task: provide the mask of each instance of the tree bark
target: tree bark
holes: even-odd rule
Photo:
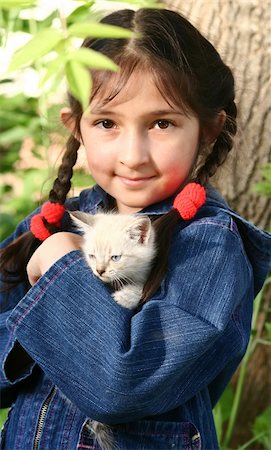
[[[217,49],[226,63],[232,68],[236,82],[236,101],[239,113],[238,118],[239,131],[236,137],[234,147],[225,165],[214,179],[214,183],[227,200],[231,207],[247,219],[263,229],[271,229],[271,205],[270,198],[255,193],[252,189],[254,184],[261,180],[261,167],[271,162],[270,128],[271,108],[269,79],[270,71],[271,2],[259,0],[174,0],[165,2],[170,9],[175,9],[189,19],[213,44]],[[258,345],[250,362],[239,412],[238,420],[232,445],[236,448],[251,437],[250,427],[256,416],[271,404],[271,346]],[[271,295],[270,288],[265,297],[264,303],[257,326],[258,333],[261,329],[264,337],[264,324],[268,318],[268,310],[270,319]],[[251,448],[259,448],[259,444]]]
[[[175,9],[187,17],[216,47],[224,60],[233,70],[236,82],[236,99],[239,112],[239,131],[236,137],[234,147],[228,158],[225,168],[222,168],[216,178],[215,183],[234,209],[257,225],[266,229],[270,227],[271,209],[271,202],[266,198],[253,193],[251,189],[253,185],[261,179],[261,167],[271,161],[271,149],[269,132],[270,128],[271,110],[269,78],[270,74],[270,13],[271,1],[263,2],[259,0],[192,0],[186,1],[174,0],[166,2],[170,8]]]

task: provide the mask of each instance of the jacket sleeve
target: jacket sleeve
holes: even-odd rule
[[[242,358],[247,343],[234,316],[235,309],[245,300],[249,301],[252,282],[251,268],[244,253],[238,234],[226,226],[221,226],[211,223],[195,222],[178,233],[171,248],[168,273],[159,290],[140,310],[132,311],[123,308],[114,302],[107,287],[94,277],[79,251],[71,252],[56,262],[28,292],[9,316],[8,325],[13,340],[17,339],[48,376],[62,391],[87,416],[110,424],[140,419],[145,416],[156,415],[172,409],[185,402],[213,380],[219,374],[232,358]]]
[[[31,357],[27,353],[20,345],[13,335],[9,331],[6,325],[6,321],[9,315],[12,310],[26,294],[28,287],[25,283],[21,283],[9,291],[5,290],[5,289],[2,277],[0,283],[0,313],[0,365],[1,369],[0,373],[1,407],[6,407],[10,406],[17,394],[17,390],[26,378],[30,375],[35,364]],[[10,243],[27,231],[28,232],[31,215],[20,223],[12,235],[0,244],[1,249],[5,248]],[[11,362],[10,367],[13,368],[8,379],[4,369],[4,362],[10,354]]]
[[[0,369],[0,380],[1,402],[1,407],[8,407],[13,403],[18,391],[25,380],[32,374],[35,363],[28,353],[24,349],[16,339],[9,331],[6,325],[7,318],[12,310],[25,295],[30,286],[25,283],[17,284],[15,287],[8,291],[5,289],[2,276],[0,278]],[[29,231],[31,219],[34,215],[41,211],[38,207],[18,225],[13,233],[0,244],[0,249],[3,249],[12,242],[26,232]],[[75,210],[79,208],[79,204],[78,197],[67,199],[65,204],[67,210]],[[63,229],[68,229],[69,225],[69,215],[64,215],[62,222]],[[4,364],[7,360],[8,364]]]

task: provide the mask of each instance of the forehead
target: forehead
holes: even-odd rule
[[[137,69],[128,77],[120,73],[114,73],[102,83],[94,89],[94,94],[92,97],[90,105],[92,110],[98,111],[106,106],[111,108],[117,107],[135,99],[139,102],[146,102],[144,106],[147,108],[150,103],[154,106],[162,108],[176,107],[159,88],[153,74],[149,71],[141,69]]]

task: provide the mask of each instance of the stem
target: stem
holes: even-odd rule
[[[3,38],[3,45],[2,43],[3,49],[7,44],[8,38],[11,32],[12,33],[13,32],[16,20],[18,14],[18,10],[14,9],[10,9],[12,10],[7,10],[7,16],[6,25]],[[1,14],[3,23],[3,26],[5,22],[3,13],[1,10]]]
[[[238,450],[244,450],[248,448],[252,443],[258,440],[258,439],[266,434],[265,430],[264,432],[259,433],[259,434],[248,441],[240,447],[238,447]]]
[[[64,36],[67,37],[67,22],[66,17],[64,13],[63,9],[60,4],[57,9],[59,18],[61,25],[61,26],[63,33]]]
[[[5,29],[5,22],[4,18],[3,11],[4,10],[0,9],[0,32],[2,36],[3,48],[4,48],[6,44],[7,34],[6,30]]]
[[[259,344],[267,345],[271,345],[271,341],[270,341],[263,339],[257,339],[256,342],[256,344],[260,343]]]
[[[230,441],[232,437],[234,426],[236,422],[236,418],[237,416],[240,403],[244,380],[250,355],[250,344],[246,353],[242,363],[240,367],[240,371],[239,373],[238,380],[235,392],[233,403],[229,420],[225,437],[224,444],[227,448],[229,445]]]
[[[229,447],[230,440],[231,440],[234,429],[241,399],[244,381],[248,365],[249,360],[253,352],[254,348],[254,343],[255,337],[251,335],[247,349],[243,360],[240,366],[240,370],[236,387],[233,403],[225,437],[223,445],[226,447]],[[256,325],[260,309],[261,304],[263,297],[263,293],[264,289],[263,288],[256,298],[254,302],[254,309],[252,321],[252,330],[256,329]]]

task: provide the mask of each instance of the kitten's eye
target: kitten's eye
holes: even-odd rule
[[[115,262],[120,260],[121,259],[121,255],[112,255],[111,258],[111,260]]]
[[[94,259],[95,257],[96,256],[92,254],[88,254],[89,259]]]

